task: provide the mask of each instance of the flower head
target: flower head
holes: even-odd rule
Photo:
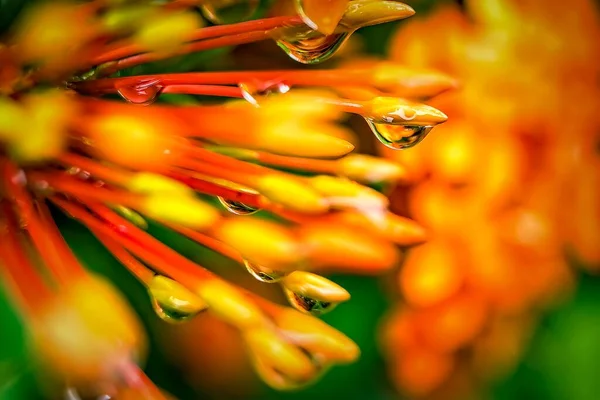
[[[37,358],[63,385],[81,390],[142,398],[165,398],[135,365],[143,362],[145,337],[136,318],[109,284],[91,275],[74,256],[53,221],[52,212],[59,210],[81,222],[147,289],[157,316],[168,322],[182,322],[205,310],[240,330],[257,371],[269,385],[288,390],[311,382],[332,364],[352,362],[360,353],[353,341],[309,315],[323,313],[351,297],[343,288],[311,271],[330,267],[365,273],[390,268],[400,258],[396,245],[409,245],[424,241],[425,233],[416,223],[389,213],[385,195],[350,179],[366,184],[387,183],[406,178],[405,170],[395,163],[364,155],[352,155],[351,133],[339,123],[344,114],[357,114],[368,120],[381,140],[401,149],[416,144],[435,125],[447,120],[442,111],[414,102],[455,86],[449,78],[384,62],[331,69],[160,73],[137,74],[137,67],[178,55],[272,39],[293,58],[305,64],[325,61],[358,27],[410,17],[415,11],[398,1],[362,0],[317,2],[284,0],[270,10],[271,17],[230,24],[233,15],[254,16],[257,1],[175,0],[162,2],[93,0],[86,2],[50,2],[30,7],[0,50],[2,63],[0,109],[0,269],[30,325]],[[265,300],[186,258],[146,232],[147,220],[153,220],[236,262],[262,283],[280,282],[295,312]],[[161,101],[171,95],[203,96],[213,101],[176,105]],[[247,216],[263,209],[280,222]],[[203,27],[201,15],[216,25]],[[112,313],[96,312],[109,304]],[[375,96],[352,96],[357,91]]]

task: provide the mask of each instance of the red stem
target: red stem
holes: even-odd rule
[[[189,42],[204,40],[221,36],[230,36],[255,31],[263,31],[285,26],[292,26],[302,24],[301,18],[296,16],[292,17],[288,16],[278,17],[268,18],[226,25],[214,26],[199,29],[189,37]],[[92,65],[97,65],[116,60],[122,59],[129,56],[144,52],[143,48],[134,44],[127,44],[119,43],[106,50],[101,54],[92,60]]]
[[[119,221],[119,225],[131,225],[131,232],[135,231],[135,241],[131,236],[116,232],[111,226],[97,218],[81,206],[53,196],[51,200],[66,212],[92,230],[96,231],[117,241],[132,253],[158,270],[163,274],[172,278],[194,291],[206,280],[215,279],[214,275],[205,269],[184,257],[148,234],[140,230],[121,217],[115,215],[114,219]],[[89,208],[96,212],[105,207],[100,204],[86,203]]]
[[[238,34],[211,39],[203,40],[183,45],[175,52],[171,54],[153,53],[146,53],[134,55],[118,60],[112,65],[107,65],[102,71],[103,76],[109,75],[121,70],[143,64],[175,56],[222,47],[233,46],[250,43],[270,38],[270,30],[265,31],[256,31]]]

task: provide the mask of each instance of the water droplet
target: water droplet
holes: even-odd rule
[[[125,86],[117,88],[117,91],[122,98],[132,104],[141,105],[149,105],[155,102],[162,91],[162,87],[159,80],[151,80],[142,82],[132,86]]]
[[[253,105],[258,106],[262,98],[275,94],[282,94],[286,93],[290,90],[290,86],[283,82],[279,81],[268,81],[270,82],[252,83],[240,83],[239,86],[242,92],[243,98]]]
[[[369,126],[379,141],[386,146],[392,149],[397,150],[407,149],[416,145],[424,139],[434,126],[397,125],[382,123],[377,123],[372,120],[365,118]]]
[[[111,209],[124,218],[139,228],[146,230],[148,229],[148,223],[140,214],[129,208],[121,205],[111,205]]]
[[[331,302],[326,302],[315,299],[292,291],[284,287],[284,291],[287,298],[290,304],[297,310],[317,316],[324,314],[334,309],[337,305],[337,303]]]
[[[78,393],[76,389],[71,387],[69,387],[65,389],[64,396],[64,400],[81,400],[81,398]]]
[[[148,285],[148,292],[150,296],[153,309],[159,318],[166,322],[173,323],[179,323],[187,321],[208,308],[208,306],[202,299],[185,287],[172,279],[161,275],[156,275]]]
[[[286,276],[286,273],[279,271],[274,271],[263,267],[244,259],[244,264],[248,272],[256,279],[261,282],[268,283],[274,283],[279,281]]]
[[[204,16],[211,22],[215,24],[229,24],[248,20],[252,18],[260,5],[260,0],[211,0],[199,6]]]
[[[344,43],[350,36],[352,31],[338,33],[334,33],[330,35],[325,35],[306,26],[301,27],[285,28],[278,30],[276,40],[278,46],[284,50],[289,57],[303,64],[313,64],[320,63],[330,58]]]
[[[260,209],[250,206],[240,202],[226,199],[222,197],[218,196],[219,201],[227,211],[237,215],[250,215],[255,213],[259,211]]]
[[[195,312],[183,312],[175,308],[172,308],[165,304],[160,302],[154,298],[152,298],[152,306],[157,316],[164,321],[170,323],[174,324],[186,322],[198,314],[203,310],[199,310]]]

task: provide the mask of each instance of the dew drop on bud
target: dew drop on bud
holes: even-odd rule
[[[276,41],[279,47],[282,48],[289,57],[298,62],[305,64],[315,64],[320,63],[330,58],[344,43],[350,36],[352,32],[348,32],[334,33],[330,35],[326,35],[304,26],[297,28],[284,28],[278,31]]]
[[[81,398],[79,395],[79,394],[75,388],[69,387],[65,389],[63,400],[81,400]]]
[[[256,12],[260,4],[260,0],[204,0],[200,6],[200,8],[205,18],[214,24],[228,24],[245,21],[251,19]]]
[[[244,259],[244,264],[248,272],[257,280],[261,282],[268,283],[274,283],[279,281],[286,276],[286,273],[279,271],[274,271],[263,267]]]
[[[192,318],[208,308],[208,305],[194,293],[182,285],[170,278],[160,275],[156,275],[148,285],[148,292],[150,296],[152,306],[157,316],[166,322],[174,324],[184,322]]]
[[[111,205],[110,208],[122,217],[126,219],[137,227],[144,230],[148,230],[148,224],[146,220],[140,214],[133,210],[127,207],[120,205]]]
[[[433,128],[432,126],[400,125],[377,123],[367,118],[365,118],[370,128],[380,142],[387,147],[396,150],[400,150],[410,148],[421,142]]]
[[[326,302],[315,299],[295,292],[288,289],[284,287],[284,291],[287,298],[290,304],[296,309],[302,312],[311,314],[317,316],[327,313],[332,310],[336,307],[338,303],[332,302]]]
[[[159,80],[151,80],[128,86],[124,86],[117,88],[117,92],[123,99],[132,104],[141,105],[151,105],[157,100],[162,90],[162,87]]]
[[[279,81],[270,81],[272,82],[252,83],[240,83],[239,86],[243,96],[246,101],[255,106],[259,106],[261,99],[274,94],[282,94],[286,93],[290,90],[290,86],[283,82]]]
[[[250,215],[255,213],[259,211],[260,209],[245,204],[241,202],[226,199],[222,197],[218,196],[219,201],[226,210],[234,214],[239,215]]]
[[[194,312],[184,312],[175,308],[173,308],[163,302],[159,302],[156,298],[151,298],[153,309],[157,316],[164,321],[173,324],[182,323],[187,321],[199,314],[203,310],[199,310]]]

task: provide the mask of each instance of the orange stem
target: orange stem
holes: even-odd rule
[[[237,173],[248,174],[263,174],[271,172],[268,168],[243,161],[238,160],[238,159],[207,150],[201,147],[191,146],[186,146],[185,149],[190,157],[196,159],[196,158],[200,161],[228,169],[229,171],[233,170]]]
[[[243,98],[242,92],[240,88],[231,86],[215,85],[188,85],[180,84],[178,85],[173,85],[167,86],[160,92],[164,94],[184,94],[197,95],[210,96],[234,98]]]
[[[236,249],[218,240],[204,234],[182,226],[173,224],[162,224],[194,241],[224,256],[242,264],[244,260]]]
[[[198,72],[141,75],[128,77],[108,78],[73,83],[74,88],[85,93],[89,93],[126,86],[133,86],[142,81],[157,81],[159,85],[165,87],[171,85],[236,85],[249,82],[278,82],[285,83],[290,86],[306,86],[343,87],[370,86],[366,78],[371,71],[366,69],[362,70],[341,69],[319,70],[310,69],[308,70],[277,70]]]
[[[34,206],[34,201],[26,190],[12,178],[19,173],[18,167],[6,161],[3,166],[5,190],[9,198],[13,200],[19,215],[32,242],[56,280],[63,285],[71,281],[75,276],[83,273],[83,269],[67,247],[60,233],[51,220],[49,214],[43,217],[39,215],[39,210],[44,210],[42,205]]]
[[[18,236],[18,225],[11,206],[6,200],[0,202],[0,241],[2,244],[0,247],[0,269],[13,290],[15,298],[20,306],[24,307],[24,312],[33,313],[37,309],[50,301],[52,294],[29,260],[23,248],[22,240]]]
[[[29,173],[28,175],[31,181],[46,182],[55,190],[74,196],[81,199],[87,199],[109,203],[124,205],[135,209],[145,197],[142,195],[121,190],[114,190],[95,186],[86,182],[83,182],[60,173]]]
[[[94,229],[89,229],[109,252],[123,265],[144,285],[148,285],[155,275],[155,273],[144,265],[115,240],[100,232]]]
[[[187,170],[176,170],[178,171],[173,171],[168,175],[172,178],[183,183],[187,186],[196,191],[214,196],[218,196],[231,201],[240,202],[256,208],[265,208],[268,202],[258,194],[238,191],[207,181],[186,174]]]
[[[221,36],[230,36],[255,31],[263,31],[285,26],[290,26],[302,24],[300,17],[292,17],[286,16],[284,17],[276,17],[250,21],[233,24],[207,27],[198,29],[188,39],[190,42],[204,40]],[[107,62],[120,59],[144,52],[144,48],[135,44],[129,44],[119,43],[114,45],[92,60],[92,65],[98,65]]]
[[[255,31],[237,34],[211,39],[203,40],[183,45],[175,52],[171,54],[151,53],[146,53],[134,55],[119,60],[112,64],[108,64],[102,69],[102,73],[106,76],[124,69],[174,56],[183,55],[195,52],[218,48],[250,43],[270,38],[270,29],[263,31]]]
[[[326,160],[283,156],[275,154],[263,152],[256,152],[257,156],[257,160],[261,163],[273,166],[319,173],[334,174],[336,170],[336,160]]]
[[[184,257],[148,234],[141,231],[136,232],[134,239],[128,235],[119,233],[113,228],[97,218],[81,206],[53,196],[51,200],[66,212],[81,222],[90,229],[107,236],[117,241],[132,253],[152,266],[163,274],[172,278],[194,291],[207,280],[216,279],[212,273]],[[86,204],[95,212],[103,206],[99,204]],[[122,219],[118,225],[129,225],[128,221]],[[151,245],[148,246],[141,244],[138,240]]]
[[[101,164],[89,158],[78,155],[69,152],[65,152],[58,156],[58,161],[59,161],[66,166],[79,168],[89,173],[96,178],[105,181],[121,186],[125,185],[131,178],[133,174],[128,172]]]
[[[225,180],[250,187],[256,182],[255,176],[230,170],[221,166],[218,166],[189,158],[177,159],[179,165],[177,166],[179,167],[191,170],[197,173],[216,178]]]

